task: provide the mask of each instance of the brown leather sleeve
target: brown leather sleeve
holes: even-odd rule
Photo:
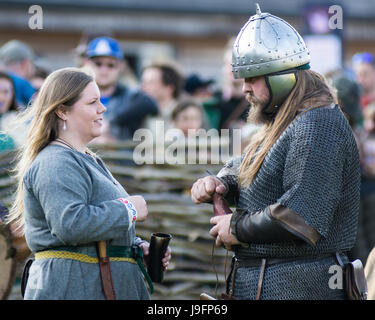
[[[277,203],[270,206],[270,214],[272,218],[278,221],[289,231],[302,238],[314,246],[319,239],[320,235],[316,230],[316,229],[306,223],[304,219],[299,215],[292,210],[287,207]]]
[[[245,210],[238,210],[232,215],[231,224],[231,230],[233,234],[240,242],[247,243],[267,243],[282,242],[296,240],[307,242],[309,245],[314,246],[321,236],[314,228],[306,223],[302,217],[285,206],[276,203],[267,207],[263,211],[249,212]]]

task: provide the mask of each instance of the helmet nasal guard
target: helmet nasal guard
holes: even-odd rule
[[[310,60],[309,53],[304,41],[297,31],[289,24],[282,19],[268,13],[262,13],[258,4],[256,4],[256,14],[250,17],[237,36],[233,49],[232,60],[232,70],[235,79],[256,77],[264,75],[266,83],[270,92],[270,98],[269,102],[264,110],[267,113],[274,113],[277,109],[285,100],[295,86],[297,79],[296,73],[298,69],[308,69]]]

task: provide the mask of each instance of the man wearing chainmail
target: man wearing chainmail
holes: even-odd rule
[[[227,280],[227,294],[237,299],[347,299],[346,293],[340,285],[332,286],[333,266],[338,265],[338,261],[349,262],[346,253],[352,248],[355,242],[360,199],[360,179],[359,158],[355,140],[349,125],[339,106],[335,104],[336,99],[322,76],[309,69],[310,57],[302,37],[285,21],[268,13],[262,13],[257,5],[257,13],[249,19],[238,35],[233,48],[233,71],[235,78],[244,78],[243,90],[251,106],[247,121],[263,124],[242,155],[229,161],[217,175],[200,179],[192,186],[192,200],[196,203],[211,202],[214,193],[221,194],[237,208],[234,213],[211,218],[212,227],[210,234],[216,238],[216,243],[234,251],[231,273]]]

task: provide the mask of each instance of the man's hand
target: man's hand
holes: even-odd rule
[[[223,215],[214,217],[210,219],[210,223],[214,225],[214,226],[209,232],[211,236],[216,237],[216,246],[221,246],[223,243],[227,250],[232,250],[232,245],[236,245],[240,243],[231,232],[230,225],[232,214],[226,214],[228,215]]]
[[[223,183],[218,179],[213,176],[208,176],[197,180],[193,185],[191,191],[191,198],[194,203],[198,204],[212,201],[213,193],[224,194],[226,189]]]

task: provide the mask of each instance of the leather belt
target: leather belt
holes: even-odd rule
[[[272,265],[291,262],[295,262],[300,260],[304,260],[304,262],[313,261],[326,258],[331,257],[338,259],[339,253],[326,253],[328,254],[323,254],[312,256],[291,257],[285,258],[252,258],[240,259],[236,257],[233,257],[232,262],[232,274],[231,285],[229,291],[229,297],[232,297],[234,290],[234,284],[236,273],[238,268],[245,267],[260,267],[260,271],[257,288],[256,300],[260,300],[261,291],[263,286],[263,282],[266,265]]]
[[[328,253],[326,254],[322,254],[314,256],[289,257],[287,258],[246,258],[246,259],[234,257],[234,259],[237,263],[237,267],[260,267],[265,259],[266,259],[267,263],[267,265],[271,265],[284,263],[293,262],[301,260],[307,261],[311,260],[313,261],[325,258],[331,257],[335,257],[336,253]]]

